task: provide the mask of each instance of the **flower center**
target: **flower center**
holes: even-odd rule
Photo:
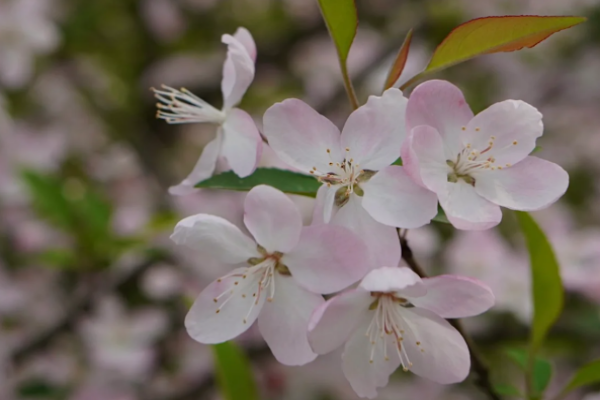
[[[247,313],[243,318],[243,322],[246,323],[255,306],[258,304],[262,294],[269,290],[268,302],[272,302],[275,294],[275,280],[274,273],[276,272],[282,275],[291,275],[289,268],[280,262],[283,253],[278,252],[268,253],[262,246],[258,246],[258,250],[262,257],[251,258],[246,261],[250,266],[243,271],[238,271],[227,275],[217,280],[219,282],[226,278],[236,277],[233,287],[229,288],[213,299],[216,304],[222,299],[220,298],[225,298],[216,310],[216,314],[220,313],[224,306],[233,298],[240,295],[245,299],[250,297],[254,298]]]
[[[494,149],[496,137],[491,135],[487,143],[487,147],[481,150],[475,148],[469,143],[459,152],[454,160],[445,160],[450,170],[447,176],[448,181],[456,183],[461,180],[475,187],[476,179],[471,175],[475,172],[481,170],[500,170],[506,167],[510,167],[512,164],[506,164],[503,166],[496,164],[496,159],[491,153],[492,148],[496,152],[504,150],[510,146],[514,146],[518,144],[516,140],[504,148],[500,149]],[[481,128],[475,128],[478,133]],[[462,127],[462,131],[466,130],[466,127]]]
[[[335,205],[341,207],[347,203],[351,194],[355,193],[359,196],[363,196],[364,192],[359,184],[369,180],[377,171],[365,170],[361,169],[359,164],[354,162],[354,158],[349,158],[350,148],[345,149],[347,155],[342,162],[329,161],[328,165],[331,169],[327,172],[319,172],[315,166],[309,171],[312,175],[316,176],[319,181],[325,184],[329,187],[333,186],[341,186],[337,191],[335,197]],[[331,149],[326,149],[329,158],[331,161]]]
[[[391,293],[372,292],[371,296],[376,298],[369,309],[375,312],[365,335],[369,340],[371,348],[370,363],[374,363],[375,352],[378,346],[383,346],[383,356],[385,361],[389,360],[387,352],[387,340],[391,335],[397,353],[404,371],[408,371],[412,364],[405,349],[404,336],[405,332],[403,328],[404,321],[400,312],[400,307],[412,307],[409,301],[403,298],[398,297]],[[421,347],[421,343],[418,340],[415,344],[422,352],[426,351]]]

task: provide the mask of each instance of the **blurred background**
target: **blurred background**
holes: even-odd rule
[[[220,83],[225,51],[219,37],[243,25],[253,33],[258,49],[256,77],[241,106],[252,114],[260,127],[262,113],[275,102],[290,97],[300,97],[341,125],[350,111],[340,77],[335,51],[313,0],[0,0],[0,399],[149,400],[217,399],[211,350],[187,337],[182,321],[193,297],[222,271],[210,257],[173,246],[168,238],[177,220],[198,212],[215,213],[241,225],[243,194],[205,190],[185,197],[170,197],[166,188],[180,182],[194,166],[203,146],[214,137],[214,127],[199,124],[171,126],[155,118],[155,100],[149,88],[165,84],[185,87],[219,108],[221,104]],[[555,35],[532,50],[488,56],[454,67],[439,76],[460,85],[475,112],[506,98],[525,100],[542,110],[546,127],[539,156],[561,164],[570,172],[571,186],[562,201],[535,215],[555,246],[568,296],[566,309],[541,353],[555,365],[555,391],[578,365],[600,356],[600,12],[600,0],[358,0],[360,27],[350,57],[350,70],[361,99],[380,93],[389,67],[409,28],[416,29],[404,81],[425,66],[434,48],[453,27],[474,17],[509,14],[580,15],[589,18],[588,23]],[[465,321],[492,365],[496,383],[521,382],[519,371],[506,355],[506,349],[525,345],[530,317],[528,259],[512,213],[505,211],[501,227],[481,233],[463,233],[437,223],[407,234],[418,260],[432,273],[459,273],[479,278],[492,286],[498,303],[490,313]],[[277,364],[253,328],[238,340],[248,352],[264,399],[305,400],[350,400],[356,398],[340,371],[340,353],[327,355],[304,367],[285,367]],[[444,388],[398,371],[378,398],[392,400],[481,399],[471,382]],[[600,391],[576,392],[570,399],[599,399]],[[310,222],[312,199],[297,199]],[[262,165],[281,165],[267,148]]]

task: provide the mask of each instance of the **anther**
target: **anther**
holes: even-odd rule
[[[475,128],[475,131],[479,132],[480,130],[480,128]]]
[[[464,132],[466,129],[466,127],[464,126],[461,128]]]
[[[217,309],[216,312],[216,314],[220,313],[220,309]]]
[[[519,143],[517,141],[513,141],[513,145],[517,145]]]

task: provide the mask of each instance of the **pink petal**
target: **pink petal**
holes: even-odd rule
[[[371,314],[367,318],[363,319],[358,327],[350,338],[346,343],[342,357],[342,369],[346,378],[347,378],[355,392],[361,397],[365,397],[373,399],[377,396],[377,388],[386,386],[390,375],[400,366],[400,360],[395,349],[394,341],[391,335],[386,335],[383,339],[386,343],[388,360],[385,359],[384,350],[384,346],[379,342],[372,353],[373,347],[368,336],[365,334],[371,321]]]
[[[258,279],[252,274],[246,279],[241,279],[241,275],[248,269],[239,267],[232,275],[214,281],[203,290],[197,298],[185,319],[185,325],[189,335],[195,340],[201,343],[209,344],[225,342],[236,337],[247,330],[254,322],[260,313],[266,298],[266,290],[256,298],[252,296],[258,285]]]
[[[469,230],[485,230],[497,225],[502,220],[502,213],[499,207],[477,194],[474,187],[460,179],[457,183],[448,182],[446,186],[446,190],[438,193],[440,203],[452,225],[458,229]]]
[[[491,157],[495,158],[494,165],[504,167],[507,163],[514,164],[522,160],[533,151],[536,145],[536,139],[542,135],[543,131],[542,114],[534,107],[522,101],[508,100],[494,104],[474,117],[466,126],[465,130],[460,133],[464,145],[470,144],[472,149],[484,153],[486,159]],[[489,151],[484,151],[490,147],[490,143],[494,143]]]
[[[259,329],[277,360],[284,365],[302,365],[314,360],[317,356],[310,347],[306,334],[310,317],[315,309],[325,302],[323,297],[301,288],[292,278],[275,273],[275,295],[272,302],[266,302],[258,319]]]
[[[420,277],[409,268],[405,267],[392,267],[384,266],[376,269],[368,273],[361,282],[359,287],[370,292],[378,292],[391,293],[400,292],[403,296],[414,297],[418,297],[426,295],[427,291]]]
[[[476,175],[476,182],[475,189],[477,193],[491,202],[511,209],[527,211],[539,210],[548,206],[560,198],[566,192],[569,182],[569,177],[566,171],[558,165],[548,161],[533,156],[529,156],[508,169],[481,172]]]
[[[482,282],[475,279],[459,276],[445,275],[423,279],[423,284],[427,290],[427,294],[421,297],[409,299],[414,306],[427,309],[444,318],[463,318],[477,315],[486,311],[494,305],[494,296],[490,288]]]
[[[346,227],[362,238],[370,251],[370,255],[369,264],[371,268],[376,268],[382,266],[397,266],[400,260],[400,247],[397,232],[395,228],[384,225],[374,220],[362,206],[362,198],[352,194],[347,204],[340,208],[332,219],[332,224]]]
[[[264,113],[264,124],[263,132],[273,150],[286,163],[297,169],[307,172],[314,168],[321,173],[331,172],[330,162],[343,162],[343,155],[340,150],[340,134],[338,128],[329,120],[312,109],[309,105],[298,99],[288,99],[271,107]]]
[[[259,185],[250,190],[244,202],[244,223],[259,244],[269,252],[277,251],[286,253],[294,248],[298,243],[302,229],[302,216],[293,201],[282,192],[272,187],[264,185]]]
[[[222,42],[228,45],[227,57],[223,69],[223,78],[221,86],[224,100],[224,110],[229,110],[239,103],[252,82],[254,78],[255,68],[254,61],[244,45],[237,39],[230,35],[226,34],[222,36]]]
[[[214,171],[221,151],[221,147],[223,136],[220,130],[215,139],[210,142],[205,146],[199,159],[190,174],[179,184],[169,188],[169,193],[173,195],[187,195],[199,190],[193,187],[198,183],[211,177]]]
[[[329,223],[331,220],[334,211],[335,205],[334,206],[336,191],[342,187],[341,185],[328,186],[324,184],[322,186],[324,194],[323,197],[323,201],[320,203],[322,207],[322,214],[319,219],[322,219],[324,223]],[[321,191],[321,188],[318,190]]]
[[[377,173],[367,182],[361,185],[364,192],[362,205],[375,220],[381,223],[395,227],[408,228],[417,228],[429,223],[437,213],[437,195],[431,191],[416,185],[400,166],[388,166]]]
[[[470,368],[470,358],[468,348],[462,336],[444,319],[429,310],[418,308],[400,308],[400,312],[406,324],[403,344],[411,364],[410,370],[416,374],[442,384],[456,383],[464,380],[468,375]]]
[[[240,177],[246,177],[252,174],[255,170],[261,157],[262,149],[262,139],[251,116],[241,109],[235,108],[228,112],[227,117],[223,126],[223,136],[222,153],[233,171]]]
[[[256,45],[253,38],[251,34],[247,29],[243,27],[239,27],[236,31],[232,37],[242,44],[253,61],[255,61],[257,53]]]
[[[315,310],[311,317],[308,329],[308,339],[311,346],[314,351],[319,354],[325,354],[330,352],[341,346],[350,336],[357,326],[366,316],[373,301],[369,292],[359,289],[353,289],[340,294],[330,299]]]
[[[444,145],[441,137],[435,129],[429,126],[418,126],[410,131],[408,136],[402,147],[402,157],[404,170],[416,183],[433,191],[437,192],[445,188],[450,170],[446,162],[447,159],[445,155]]]
[[[377,171],[393,163],[399,156],[402,143],[406,135],[405,128],[405,114],[407,99],[403,96],[401,91],[395,88],[390,88],[381,97],[370,96],[367,103],[352,113],[344,126],[341,137],[341,144],[343,149],[350,149],[346,154],[346,159],[353,159],[355,164],[360,164],[361,169],[373,170]]]
[[[459,88],[446,81],[438,80],[431,80],[418,85],[411,94],[407,107],[407,127],[409,131],[420,125],[427,125],[437,129],[443,140],[446,153],[446,159],[454,159],[463,147],[460,140],[460,135],[462,127],[466,126],[473,117],[472,112]]]
[[[239,228],[228,221],[222,218],[206,214],[199,214],[185,218],[180,221],[176,226],[171,238],[177,245],[185,245],[200,252],[207,252],[223,263],[234,264],[244,262],[253,257],[260,257],[260,253],[257,250],[256,243],[246,235],[241,232]]]
[[[361,238],[345,227],[330,225],[314,225],[308,227],[304,227],[297,246],[290,252],[284,255],[281,261],[287,266],[298,283],[313,292],[326,294],[336,292],[345,288],[361,279],[371,269],[368,260],[368,250]]]

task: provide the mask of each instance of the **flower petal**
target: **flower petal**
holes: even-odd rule
[[[408,298],[415,307],[427,309],[444,318],[463,318],[477,315],[486,311],[494,305],[494,296],[490,288],[482,282],[472,278],[450,275],[443,275],[434,277],[423,279],[423,284],[427,290],[426,295],[418,298]]]
[[[371,268],[376,268],[382,266],[397,266],[400,260],[400,247],[397,232],[395,228],[384,225],[374,220],[362,206],[362,198],[355,195],[351,195],[348,203],[339,209],[332,219],[331,223],[348,228],[362,238],[370,252],[370,257],[369,264]]]
[[[329,120],[312,109],[309,105],[298,99],[288,99],[271,107],[264,113],[264,124],[263,132],[273,150],[284,162],[297,169],[308,172],[315,168],[321,173],[331,172],[330,162],[343,162],[343,156],[340,150],[340,134],[338,128]]]
[[[459,137],[463,127],[474,117],[472,112],[459,88],[446,81],[438,80],[430,80],[417,86],[411,94],[407,107],[407,127],[409,131],[420,125],[427,125],[437,129],[444,142],[446,159],[453,159],[463,147]]]
[[[364,195],[362,205],[375,220],[389,226],[413,229],[428,224],[437,213],[437,195],[429,190],[418,186],[406,173],[401,166],[388,166],[377,173],[368,181],[360,186],[364,191]]]
[[[336,192],[343,186],[339,185],[334,185],[330,186],[326,185],[322,185],[324,188],[323,192],[325,193],[324,198],[322,204],[322,209],[323,213],[322,218],[324,223],[330,223],[334,209],[335,198]]]
[[[282,192],[272,187],[264,185],[259,185],[250,190],[244,202],[244,223],[259,244],[271,253],[277,251],[286,253],[294,248],[298,243],[302,229],[302,216],[293,201]]]
[[[569,183],[569,177],[566,171],[558,165],[531,155],[509,168],[499,170],[480,172],[475,176],[476,180],[475,189],[477,193],[491,202],[511,209],[527,211],[539,210],[548,206],[560,198],[565,192]]]
[[[246,261],[250,258],[260,256],[254,241],[241,232],[239,228],[228,221],[222,218],[206,214],[199,214],[185,218],[180,221],[176,226],[171,238],[177,245],[185,245],[200,252],[207,252],[221,262],[231,264],[235,264]]]
[[[322,296],[310,292],[300,287],[293,278],[275,273],[275,295],[272,301],[265,303],[263,310],[258,319],[259,329],[277,360],[284,365],[303,365],[313,360],[318,356],[312,350],[308,342],[307,335],[308,324],[313,311],[325,301]]]
[[[239,177],[246,177],[252,174],[255,170],[261,157],[262,149],[262,139],[251,116],[241,109],[235,108],[228,112],[227,118],[223,126],[223,136],[222,153],[225,158],[232,169]]]
[[[353,289],[342,293],[330,299],[315,310],[311,317],[308,329],[308,339],[311,346],[314,351],[319,354],[325,354],[330,352],[341,346],[350,336],[368,311],[369,307],[373,300],[369,292],[361,289]]]
[[[404,348],[412,365],[409,369],[416,374],[442,384],[448,384],[462,381],[467,377],[470,367],[470,357],[468,347],[459,332],[444,319],[429,310],[418,308],[407,308],[399,307],[401,315],[406,325],[403,342]]]
[[[185,319],[185,326],[190,336],[198,342],[207,344],[220,343],[234,338],[248,329],[254,322],[260,313],[266,298],[266,290],[257,297],[251,296],[258,286],[258,278],[252,275],[245,279],[241,279],[241,275],[248,269],[240,268],[230,275],[219,279],[213,282],[204,289],[197,298]]]
[[[342,149],[348,149],[345,159],[353,159],[355,164],[360,164],[361,169],[377,171],[393,163],[399,156],[402,143],[406,135],[405,126],[405,115],[407,100],[399,89],[392,88],[385,91],[381,97],[375,96],[369,96],[368,102],[353,112],[348,119],[342,131],[341,140]]]
[[[233,37],[242,44],[253,61],[255,61],[257,53],[256,45],[252,36],[250,32],[246,28],[242,27],[238,27]]]
[[[368,249],[360,237],[345,227],[330,225],[313,225],[302,229],[298,245],[290,252],[284,255],[281,261],[287,266],[298,283],[313,292],[327,294],[339,291],[360,280],[370,269],[368,257]]]
[[[226,34],[222,36],[222,42],[228,45],[227,57],[223,69],[223,77],[221,86],[224,100],[224,110],[229,110],[239,103],[250,85],[254,79],[255,69],[254,61],[243,43],[233,36]]]
[[[433,191],[437,192],[445,188],[450,170],[446,162],[447,158],[446,159],[443,141],[438,132],[432,127],[423,125],[412,129],[402,147],[402,157],[404,170],[415,182]]]
[[[494,104],[474,117],[466,126],[465,130],[460,133],[464,145],[470,144],[472,149],[482,152],[493,144],[490,150],[485,152],[486,159],[492,157],[496,160],[492,164],[504,167],[507,163],[514,164],[522,160],[533,151],[536,145],[536,139],[542,135],[543,131],[542,114],[534,107],[522,101],[508,100]]]
[[[502,213],[499,207],[477,194],[473,186],[461,180],[455,183],[447,182],[446,190],[438,193],[440,203],[452,225],[458,229],[469,230],[485,230],[497,225],[502,220]]]
[[[169,188],[169,193],[173,195],[187,195],[199,190],[195,188],[196,184],[211,177],[215,169],[221,150],[223,136],[220,130],[215,138],[215,139],[208,143],[204,148],[199,159],[190,174],[179,184]]]
[[[391,336],[386,336],[382,339],[387,343],[378,343],[372,353],[372,345],[368,336],[365,335],[368,329],[372,316],[370,312],[362,321],[351,337],[346,343],[342,357],[342,369],[346,378],[347,378],[355,392],[361,397],[365,397],[373,399],[377,396],[377,388],[386,386],[390,375],[397,369],[400,364],[400,360],[392,344]],[[385,359],[384,352],[384,346],[387,346],[387,352],[388,360]]]
[[[369,272],[361,282],[359,287],[370,292],[380,292],[389,293],[400,292],[403,296],[414,297],[418,297],[426,295],[427,291],[420,277],[408,267],[392,267],[384,266]]]

